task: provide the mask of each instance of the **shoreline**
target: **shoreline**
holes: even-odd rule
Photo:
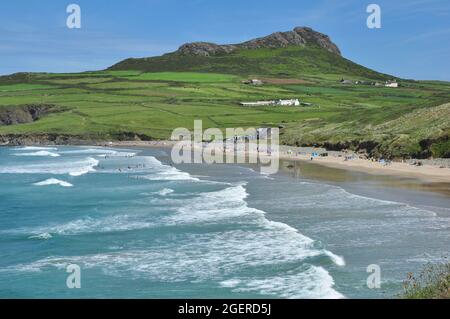
[[[330,155],[326,157],[315,156],[311,161],[311,156],[305,154],[318,148],[304,147],[295,147],[280,145],[279,159],[282,160],[298,162],[305,162],[333,168],[364,173],[379,176],[379,175],[414,179],[429,183],[450,183],[450,167],[445,167],[438,165],[432,165],[425,162],[428,160],[417,160],[424,162],[421,166],[412,165],[406,162],[396,162],[394,161],[384,164],[366,159],[359,158],[358,155],[352,152],[336,151],[326,151]],[[170,148],[178,142],[176,141],[163,140],[151,141],[133,141],[113,141],[109,142],[101,141],[81,142],[72,144],[76,146],[122,147],[161,148]],[[4,147],[23,146],[40,146],[57,145],[53,144],[30,143],[30,145],[13,145],[9,144],[0,146]],[[346,156],[351,154],[352,158],[345,160]],[[72,145],[69,143],[64,143],[61,145]],[[297,152],[298,150],[302,150],[302,152]],[[296,150],[296,153],[291,151]]]
[[[380,163],[358,158],[346,161],[341,158],[323,157],[317,157],[312,160],[307,156],[297,156],[281,155],[280,159],[285,160],[305,162],[340,169],[355,171],[373,175],[379,175],[401,177],[418,179],[425,182],[438,183],[450,183],[450,168],[441,168],[435,165],[424,164],[423,166],[415,166],[407,163],[397,162],[392,162],[387,165],[380,164]]]
[[[450,183],[450,167],[441,167],[437,165],[424,164],[420,166],[411,165],[406,162],[391,162],[386,165],[366,159],[356,158],[345,160],[345,152],[333,152],[334,155],[326,157],[316,157],[312,160],[310,155],[289,154],[288,150],[280,151],[279,159],[282,160],[304,162],[340,169],[360,172],[375,175],[391,176],[417,179],[429,183]],[[156,147],[169,148],[177,142],[171,141],[124,141],[122,142],[114,142],[100,145],[102,146],[123,147]],[[280,146],[280,149],[293,149],[296,147]]]

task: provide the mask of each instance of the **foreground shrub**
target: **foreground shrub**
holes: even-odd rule
[[[412,273],[408,273],[407,279],[404,283],[404,293],[399,297],[407,299],[450,299],[450,263],[430,264],[426,265],[416,278]]]

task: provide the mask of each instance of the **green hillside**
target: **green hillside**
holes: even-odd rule
[[[339,79],[380,82],[393,78],[361,66],[317,46],[311,45],[280,48],[240,49],[231,53],[208,56],[184,55],[178,52],[152,58],[125,60],[104,71],[68,74],[24,73],[0,77],[0,143],[13,143],[60,142],[125,139],[167,139],[175,127],[193,128],[194,119],[203,119],[204,128],[282,126],[282,142],[291,145],[323,145],[333,149],[351,148],[364,149],[374,156],[405,157],[449,156],[450,82],[399,80],[400,88],[357,84],[340,84]],[[312,105],[297,107],[241,107],[238,102],[280,98],[297,98]],[[241,83],[249,78],[261,78],[265,83],[261,87]],[[25,114],[39,110],[38,114]]]
[[[210,56],[184,55],[177,52],[171,53],[158,57],[125,60],[113,66],[108,70],[136,70],[146,72],[206,72],[241,75],[245,77],[253,75],[286,78],[318,79],[322,80],[335,81],[343,77],[364,80],[388,80],[394,77],[373,71],[335,54],[315,46],[292,46],[288,47],[272,49],[268,48],[260,49],[244,49],[228,54],[222,54]]]

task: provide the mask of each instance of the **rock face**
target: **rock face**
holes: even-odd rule
[[[0,110],[0,125],[11,125],[25,123],[29,123],[37,120],[43,116],[47,115],[47,114],[61,111],[62,110],[53,105],[23,105],[25,106],[20,106],[2,107]]]
[[[183,45],[179,48],[177,52],[186,55],[194,55],[207,56],[221,54],[227,54],[232,52],[239,47],[235,45],[219,45],[214,43],[202,42],[194,42],[192,43],[188,43]]]
[[[325,49],[330,52],[339,55],[341,55],[339,48],[333,43],[327,35],[318,32],[308,27],[296,27],[293,31],[281,32],[277,32],[270,35],[245,42],[239,44],[221,45],[205,42],[197,42],[184,44],[179,48],[177,52],[184,55],[208,56],[213,55],[227,54],[239,49],[281,48],[291,46],[300,46],[315,45]]]
[[[41,145],[45,146],[50,145],[96,145],[97,142],[94,140],[90,140],[82,137],[82,136],[58,134],[47,134],[43,133],[41,134],[10,134],[0,135],[0,146],[10,146],[33,145]]]

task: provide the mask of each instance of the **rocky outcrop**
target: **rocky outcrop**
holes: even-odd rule
[[[72,135],[68,134],[52,133],[33,133],[13,134],[15,133],[7,134],[0,134],[0,146],[12,146],[59,145],[104,145],[109,141],[150,141],[157,140],[148,135],[130,132],[115,132],[115,133],[103,135],[97,134]]]
[[[328,36],[307,27],[296,27],[293,31],[281,32],[277,32],[267,36],[255,39],[238,44],[220,45],[214,43],[202,42],[197,42],[184,44],[178,49],[177,53],[184,55],[211,56],[212,55],[228,54],[239,49],[281,48],[291,46],[300,46],[315,45],[335,54],[341,55],[339,48],[334,44]]]
[[[28,123],[33,122],[46,115],[50,113],[60,112],[63,110],[55,105],[40,104],[36,105],[11,106],[1,107],[0,110],[0,125],[12,125],[17,124]]]
[[[179,48],[177,52],[184,55],[210,56],[211,55],[227,54],[233,52],[239,47],[235,45],[219,45],[214,43],[204,42],[195,42],[193,43],[188,43],[183,45]]]
[[[97,139],[90,139],[83,136],[67,135],[63,134],[51,133],[41,133],[39,134],[8,134],[0,135],[0,146],[42,145],[93,145],[97,143]]]

